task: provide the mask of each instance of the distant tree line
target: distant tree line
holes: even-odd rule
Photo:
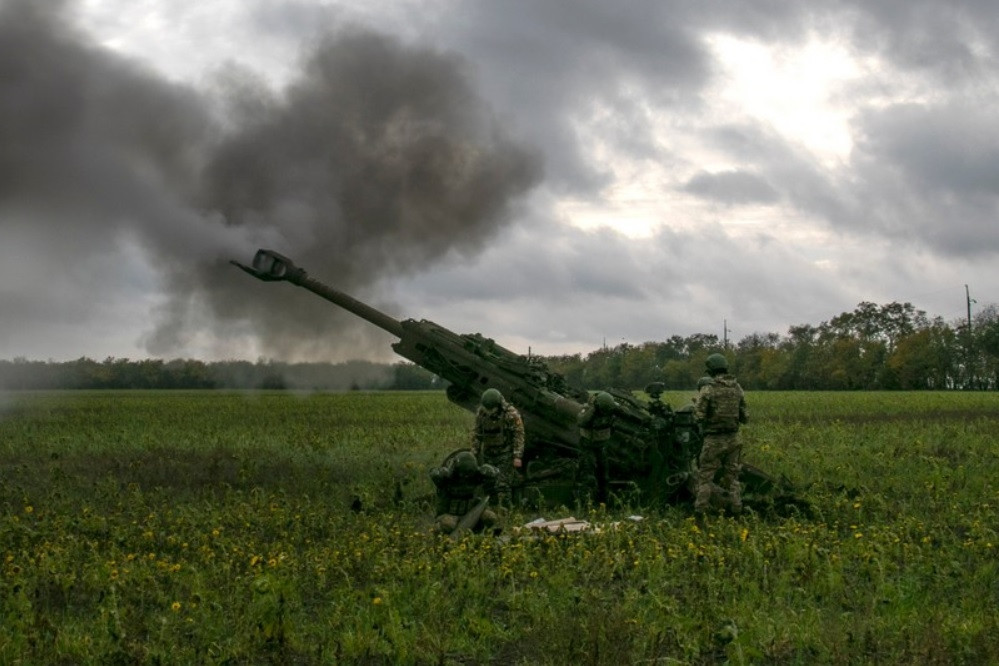
[[[958,389],[995,390],[999,385],[999,308],[994,304],[984,307],[973,317],[969,331],[967,320],[948,324],[940,318],[929,319],[924,311],[917,310],[911,303],[878,305],[862,301],[854,311],[843,313],[817,326],[805,324],[790,327],[787,335],[753,333],[728,346],[715,335],[674,336],[665,341],[628,344],[597,350],[585,356],[573,355],[549,358],[549,365],[565,376],[570,383],[593,389],[608,385],[640,389],[652,381],[662,381],[669,389],[690,389],[704,373],[704,360],[709,354],[722,350],[743,387],[755,390],[895,390]]]
[[[571,385],[592,389],[611,386],[639,389],[656,380],[672,390],[690,389],[703,374],[705,357],[718,350],[726,354],[743,387],[754,390],[996,390],[999,386],[999,306],[992,304],[980,309],[969,325],[967,321],[946,323],[939,317],[932,319],[909,303],[879,305],[862,301],[854,311],[843,313],[816,326],[805,324],[790,327],[787,335],[753,333],[730,345],[715,335],[701,334],[599,349],[589,353],[546,357],[550,368],[564,375]],[[8,389],[253,389],[330,390],[423,390],[444,388],[445,383],[430,372],[410,363],[381,364],[362,361],[343,363],[286,363],[268,360],[205,362],[193,360],[136,360],[109,358],[99,362],[86,358],[65,362],[18,360],[0,361],[0,387]]]

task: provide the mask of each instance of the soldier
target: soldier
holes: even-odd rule
[[[479,465],[474,455],[468,451],[460,451],[442,465],[431,470],[430,477],[437,490],[437,512],[435,528],[440,533],[449,534],[455,531],[463,519],[467,517],[469,524],[464,526],[473,530],[492,527],[497,521],[497,516],[492,510],[478,506],[489,495],[494,491],[499,472],[496,468],[490,465]],[[475,516],[475,511],[480,511],[479,515]]]
[[[612,438],[617,403],[609,393],[601,392],[592,397],[577,418],[580,437],[580,450],[578,474],[580,485],[593,495],[597,502],[606,504],[608,497],[608,485],[607,448]]]
[[[698,400],[700,394],[704,387],[713,383],[713,378],[709,376],[702,376],[698,381],[696,387],[697,394],[690,399],[695,405]]]
[[[696,476],[695,514],[703,514],[710,506],[713,494],[720,488],[728,508],[734,515],[741,512],[741,488],[738,480],[741,469],[740,459],[742,446],[739,436],[739,429],[748,419],[744,392],[734,376],[728,373],[728,361],[723,355],[714,352],[706,360],[706,367],[712,381],[701,387],[695,402],[695,415],[704,435]],[[721,475],[717,485],[714,480],[720,469]]]
[[[496,484],[497,502],[505,504],[512,500],[512,488],[517,482],[517,471],[522,467],[525,443],[524,426],[520,415],[516,408],[505,400],[500,391],[494,388],[490,388],[483,392],[476,415],[472,438],[472,450],[478,460],[495,467],[500,471]]]

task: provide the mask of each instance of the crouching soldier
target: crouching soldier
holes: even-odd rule
[[[490,495],[495,492],[499,471],[493,465],[479,465],[474,454],[469,451],[460,451],[439,467],[433,468],[430,472],[430,476],[437,490],[437,501],[435,530],[443,534],[449,534],[466,529],[476,531],[480,531],[493,527],[497,521],[497,516],[488,506]]]

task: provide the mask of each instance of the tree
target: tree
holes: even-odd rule
[[[889,351],[893,349],[900,338],[928,325],[925,311],[917,309],[909,302],[901,304],[894,302],[880,306],[866,301],[860,303],[853,312],[840,314],[829,321],[825,328],[842,337],[852,337],[865,341],[883,341]]]
[[[643,388],[654,379],[655,370],[657,367],[654,343],[647,342],[640,345],[624,348],[619,381],[622,387],[634,389]]]
[[[978,354],[980,371],[984,388],[994,389],[999,388],[999,307],[995,304],[990,304],[985,306],[975,315],[973,332],[974,342],[974,348]]]
[[[735,350],[735,372],[738,376],[742,386],[746,388],[762,388],[766,386],[762,376],[765,357],[774,353],[778,348],[780,341],[779,335],[775,333],[761,334],[755,333],[745,337],[737,343]]]
[[[787,362],[784,369],[784,373],[779,379],[780,389],[807,389],[816,387],[818,378],[810,377],[808,371],[812,363],[812,357],[819,329],[807,324],[790,327],[786,340],[782,343],[781,348],[787,355]]]
[[[900,339],[895,348],[886,361],[887,368],[891,381],[886,382],[886,388],[907,390],[912,389],[944,389],[952,386],[955,370],[955,332],[941,321],[937,321],[933,325],[914,332]]]

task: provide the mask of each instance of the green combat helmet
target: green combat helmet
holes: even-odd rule
[[[462,451],[457,454],[452,462],[452,468],[455,473],[466,475],[470,475],[478,471],[479,466],[475,456],[471,451]]]
[[[612,411],[617,407],[617,403],[613,397],[613,396],[606,392],[601,391],[595,396],[594,404],[596,408],[602,411]]]
[[[698,380],[697,385],[697,390],[700,391],[704,387],[713,383],[714,381],[712,377],[708,376],[703,376]]]
[[[707,357],[705,363],[706,367],[710,374],[715,374],[728,371],[728,361],[724,355],[717,353],[713,353]]]
[[[492,409],[499,408],[503,403],[503,397],[499,390],[494,388],[490,388],[482,393],[481,400],[481,405],[487,409]]]

